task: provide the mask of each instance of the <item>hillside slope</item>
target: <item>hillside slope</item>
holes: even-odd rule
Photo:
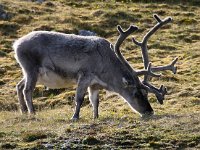
[[[30,148],[36,149],[55,148],[59,149],[69,147],[72,149],[85,149],[89,148],[94,149],[153,148],[167,148],[171,149],[190,148],[200,148],[200,49],[200,7],[195,5],[196,3],[184,5],[176,1],[176,4],[167,2],[163,3],[157,3],[153,1],[150,3],[142,3],[106,1],[83,1],[47,0],[41,3],[24,0],[1,0],[0,3],[0,115],[0,148],[4,149],[9,148],[23,149]],[[156,113],[154,117],[148,120],[140,119],[121,98],[113,93],[107,92],[103,90],[100,95],[100,118],[96,120],[92,120],[92,109],[86,96],[84,106],[81,110],[81,119],[77,122],[70,122],[74,106],[74,88],[58,90],[47,90],[42,86],[37,86],[34,93],[34,104],[37,110],[37,114],[33,117],[21,116],[19,112],[15,87],[22,77],[21,69],[14,58],[14,54],[12,48],[12,43],[18,38],[34,30],[50,30],[68,33],[78,34],[78,31],[83,29],[92,31],[114,43],[117,38],[118,34],[116,27],[119,23],[125,29],[131,24],[137,25],[140,29],[133,36],[141,40],[147,31],[156,24],[153,14],[157,14],[162,18],[169,16],[173,17],[173,22],[165,26],[152,36],[149,42],[149,53],[153,66],[168,64],[177,56],[179,60],[177,64],[178,68],[177,74],[175,75],[168,71],[163,73],[162,77],[158,79],[152,79],[152,83],[158,86],[162,84],[167,86],[169,92],[163,105],[157,104],[156,99],[154,95],[150,95],[150,101]],[[130,36],[122,46],[122,51],[124,55],[134,68],[141,69],[142,65],[141,50],[131,42]]]

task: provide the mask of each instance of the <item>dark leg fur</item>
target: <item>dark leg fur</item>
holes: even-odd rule
[[[25,81],[25,79],[22,79],[17,85],[16,87],[17,91],[18,99],[20,107],[21,114],[22,113],[27,113],[28,110],[25,102],[23,93]]]
[[[73,116],[72,119],[75,120],[79,119],[79,115],[81,106],[83,102],[86,91],[90,83],[90,79],[87,79],[86,76],[82,75],[80,75],[78,81],[76,92],[75,98],[76,104],[75,111]]]
[[[35,113],[32,100],[32,94],[35,87],[37,81],[37,77],[36,72],[31,72],[33,73],[27,73],[25,80],[25,86],[23,91],[25,102],[26,100],[26,104],[28,108],[28,112],[31,114],[34,114]]]

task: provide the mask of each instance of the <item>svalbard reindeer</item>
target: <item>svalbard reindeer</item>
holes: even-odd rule
[[[145,70],[137,71],[133,70],[125,59],[121,54],[119,50],[119,47],[126,38],[132,33],[138,29],[137,27],[132,25],[124,32],[119,25],[118,28],[120,35],[115,45],[113,46],[106,40],[102,38],[94,36],[83,36],[46,31],[34,31],[24,36],[16,41],[13,46],[15,52],[15,56],[23,71],[23,78],[17,85],[17,93],[21,112],[33,114],[35,113],[32,100],[32,94],[36,84],[42,84],[50,88],[65,88],[73,84],[77,84],[75,99],[76,102],[75,111],[72,119],[78,119],[81,106],[83,102],[85,94],[88,88],[89,98],[93,106],[93,112],[94,118],[98,118],[98,109],[99,101],[98,97],[99,93],[99,89],[103,88],[117,93],[123,97],[134,111],[138,112],[142,116],[148,116],[154,113],[152,108],[148,101],[148,92],[152,92],[156,94],[156,96],[163,100],[166,89],[162,87],[160,91],[147,84],[140,81],[138,77],[139,75],[152,76],[160,76],[151,72],[151,64],[150,62]]]

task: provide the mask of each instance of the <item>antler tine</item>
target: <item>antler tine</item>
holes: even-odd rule
[[[163,66],[153,67],[151,69],[152,72],[155,72],[168,70],[172,71],[175,75],[177,71],[177,67],[175,65],[178,60],[178,57],[176,57],[171,63],[171,64]]]
[[[120,34],[123,34],[125,38],[135,31],[138,30],[138,27],[133,25],[130,25],[128,29],[125,31],[123,31],[122,27],[119,25],[117,25],[117,28]]]
[[[151,93],[155,94],[155,95],[157,99],[160,104],[164,104],[163,103],[164,98],[167,93],[167,88],[162,85],[161,85],[159,89],[152,85],[148,83],[144,83],[143,81],[143,85],[145,89]]]
[[[156,14],[153,15],[153,16],[156,20],[158,23],[163,22],[167,22],[167,23],[173,20],[172,19],[171,17],[168,17],[163,20],[161,20],[159,16]]]
[[[131,66],[129,64],[126,60],[121,53],[119,48],[120,46],[127,37],[132,33],[137,30],[138,30],[138,27],[133,25],[130,25],[128,29],[125,31],[124,32],[120,25],[118,25],[117,28],[120,34],[117,40],[117,41],[114,46],[114,52],[115,52],[117,56],[120,60],[128,69],[130,71],[135,73]]]
[[[172,21],[172,18],[170,17],[168,17],[162,20],[160,18],[157,14],[154,14],[153,16],[156,20],[158,23],[144,36],[142,44],[143,42],[146,43],[151,36],[161,27],[166,24]]]
[[[157,21],[158,22],[162,22],[162,21],[158,15],[156,14],[153,15],[153,16]]]
[[[132,40],[132,42],[136,44],[136,45],[141,47],[142,45],[142,43],[138,41],[133,37]]]
[[[142,86],[149,92],[155,94],[157,99],[160,104],[163,104],[164,97],[167,92],[166,93],[166,88],[162,85],[164,87],[161,88],[160,86],[160,89],[158,89],[155,87],[147,83],[144,84],[143,82]]]
[[[164,95],[168,94],[167,93],[167,88],[162,85],[161,85],[159,89],[160,93],[162,93]]]
[[[140,76],[138,75],[148,75],[154,77],[159,77],[162,75],[160,74],[156,74],[152,72],[151,63],[149,63],[147,70],[144,70],[138,71],[137,70],[136,75]]]
[[[154,74],[151,70],[151,63],[149,63],[147,70],[149,74],[150,75],[156,77],[160,77],[162,75],[160,74]]]

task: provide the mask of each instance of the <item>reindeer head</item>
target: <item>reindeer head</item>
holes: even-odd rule
[[[131,80],[127,81],[127,77],[126,79],[124,78],[122,78],[124,86],[123,92],[121,93],[120,93],[126,100],[133,110],[139,113],[142,117],[149,115],[147,116],[154,114],[153,110],[148,100],[148,91],[142,86],[140,81],[139,79],[133,76],[128,78],[129,79]]]

